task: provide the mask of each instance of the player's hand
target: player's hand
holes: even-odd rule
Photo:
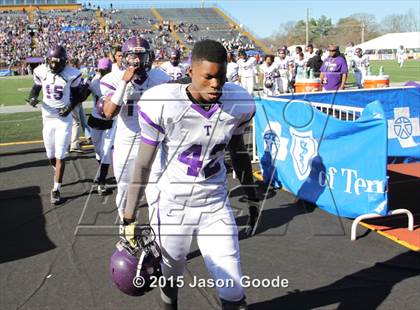
[[[134,76],[134,75],[136,71],[136,67],[132,66],[129,66],[124,73],[123,78],[122,76],[122,80],[123,80],[128,83],[129,82],[131,81]]]
[[[28,104],[33,107],[35,108],[36,106],[39,102],[39,100],[38,99],[33,97],[33,98],[26,99],[27,104]]]
[[[72,109],[70,106],[66,106],[66,107],[56,109],[58,110],[58,112],[59,116],[64,117],[68,116],[71,113]]]
[[[129,244],[131,248],[135,248],[138,247],[138,243],[136,235],[136,232],[138,223],[139,222],[135,221],[131,223],[127,223],[124,219],[124,223],[120,224],[119,231],[120,238]]]

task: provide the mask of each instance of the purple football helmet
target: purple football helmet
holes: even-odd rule
[[[264,84],[265,88],[270,89],[272,88],[274,84],[272,79],[273,78],[270,77],[266,78],[266,79]]]
[[[47,59],[47,63],[51,71],[52,72],[56,74],[60,73],[65,67],[66,65],[67,59],[67,55],[66,51],[63,46],[57,45],[53,47],[48,51]]]
[[[125,57],[125,66],[131,65],[137,67],[137,74],[145,74],[151,67],[154,60],[154,54],[148,42],[144,39],[140,37],[131,37],[125,41],[122,47],[122,51]],[[137,60],[136,58],[132,56],[137,56]]]
[[[95,107],[98,114],[99,115],[103,117],[105,116],[104,111],[105,98],[104,97],[100,97],[96,102]]]
[[[170,52],[170,62],[172,65],[176,67],[180,63],[181,53],[178,49],[172,48]]]
[[[110,260],[110,271],[113,283],[125,294],[133,296],[139,296],[150,290],[151,276],[160,276],[160,272],[161,252],[158,244],[154,241],[155,237],[152,229],[149,227],[141,229],[141,236],[138,238],[139,246],[134,249],[129,246],[125,240],[120,240],[115,247],[117,247]]]

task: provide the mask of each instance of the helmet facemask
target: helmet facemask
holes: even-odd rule
[[[49,57],[47,60],[48,65],[52,73],[57,74],[61,72],[64,68],[66,63],[66,60],[61,58],[53,57]]]
[[[136,69],[135,74],[140,78],[146,76],[148,71],[150,70],[150,56],[149,52],[145,51],[144,52],[134,53],[127,53],[123,61],[126,68],[130,66],[132,66]]]

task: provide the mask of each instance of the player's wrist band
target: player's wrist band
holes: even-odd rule
[[[136,219],[131,219],[123,218],[123,223],[124,225],[128,225],[136,221],[134,220]]]
[[[121,106],[123,103],[123,99],[127,84],[127,82],[123,80],[121,80],[118,85],[114,93],[111,98],[111,101],[117,105]]]

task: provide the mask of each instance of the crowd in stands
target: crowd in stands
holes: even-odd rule
[[[0,22],[0,68],[14,69],[19,74],[30,73],[25,63],[26,57],[45,57],[48,48],[53,45],[59,44],[65,47],[70,58],[78,58],[82,67],[92,67],[102,57],[109,54],[113,47],[120,44],[126,39],[134,35],[139,35],[145,38],[151,43],[155,50],[157,60],[169,58],[169,54],[172,48],[182,49],[186,43],[191,47],[196,42],[207,38],[216,39],[215,37],[208,36],[209,28],[186,22],[172,23],[168,20],[159,23],[149,16],[142,16],[138,14],[130,15],[129,19],[123,19],[124,15],[120,15],[120,11],[115,9],[107,10],[100,9],[100,14],[106,25],[100,25],[94,10],[90,10],[85,6],[83,10],[70,12],[60,11],[34,11],[31,15],[26,12],[12,13],[3,13]],[[218,39],[228,50],[249,49],[255,48],[254,44],[247,37],[243,36],[233,28],[228,26],[223,26],[227,31],[222,31]],[[182,37],[184,42],[180,42],[173,39],[170,32],[176,32]],[[136,26],[137,22],[141,26]],[[184,53],[185,58],[188,53]]]

